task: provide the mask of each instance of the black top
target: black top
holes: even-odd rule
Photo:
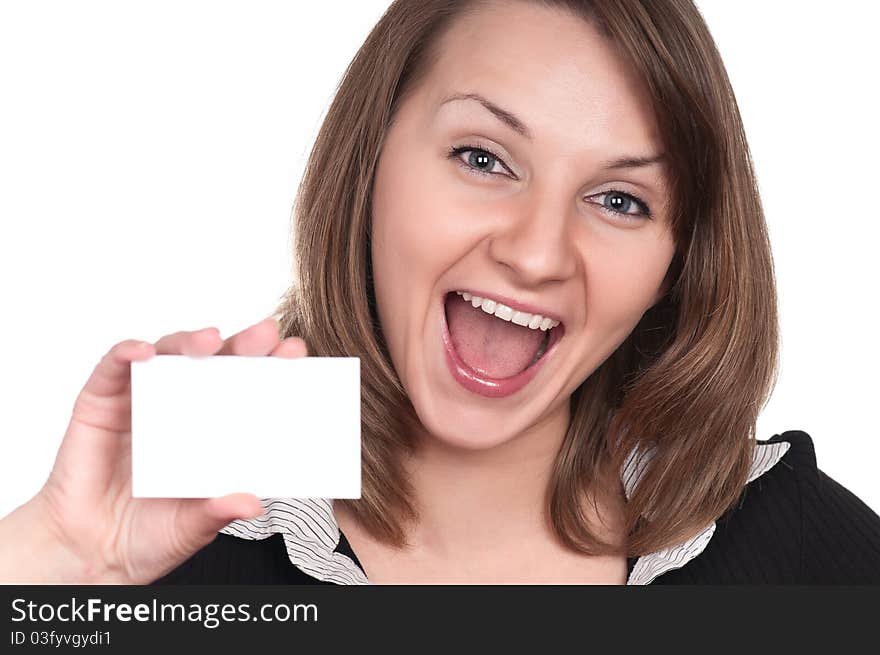
[[[770,444],[787,440],[791,445],[779,461],[759,477],[748,483],[742,501],[717,520],[715,529],[704,548],[684,565],[664,572],[650,581],[654,584],[851,584],[880,583],[880,516],[851,492],[817,468],[813,442],[806,432],[794,430],[757,443]],[[215,539],[178,567],[152,584],[334,584],[309,575],[291,562],[282,534],[277,533],[265,538],[251,539],[219,533]],[[342,531],[335,552],[344,553],[363,569]],[[628,568],[631,573],[638,558],[628,558]]]

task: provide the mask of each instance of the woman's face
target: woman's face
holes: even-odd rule
[[[486,4],[478,13],[461,18],[444,36],[435,65],[417,89],[402,104],[386,136],[374,182],[372,213],[372,262],[379,317],[393,363],[424,427],[433,437],[457,448],[485,449],[551,425],[566,426],[570,394],[627,338],[644,313],[665,294],[663,282],[675,250],[666,214],[667,180],[662,162],[635,164],[662,154],[649,103],[603,38],[587,22],[563,12],[518,2]],[[510,393],[511,385],[455,375],[444,344],[444,326],[449,325],[456,352],[483,366],[484,375],[521,370],[545,332],[515,325],[463,301],[459,289],[498,299],[503,296],[558,318],[562,337],[541,359],[530,382]],[[455,317],[447,321],[446,293]],[[493,113],[476,95],[495,105]]]

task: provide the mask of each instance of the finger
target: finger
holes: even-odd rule
[[[304,340],[299,337],[290,337],[283,340],[269,355],[287,358],[292,358],[308,356],[307,346]]]
[[[273,317],[269,317],[227,338],[216,355],[263,356],[270,354],[280,343],[279,325],[277,320]]]
[[[178,522],[176,529],[180,531],[182,543],[187,544],[192,548],[196,548],[212,540],[220,529],[235,519],[243,519],[254,518],[265,513],[261,500],[252,494],[244,493],[235,493],[224,496],[211,498],[185,499],[178,514]]]
[[[109,397],[117,395],[125,390],[130,381],[130,362],[147,359],[154,354],[154,348],[150,343],[129,339],[116,344],[105,354],[96,366],[85,384],[81,393],[88,394],[98,397]]]
[[[218,329],[214,326],[195,331],[180,331],[161,337],[155,344],[156,354],[176,354],[194,356],[205,356],[213,354],[222,346],[223,342]]]

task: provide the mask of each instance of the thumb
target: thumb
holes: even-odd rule
[[[234,493],[225,496],[199,499],[188,499],[181,511],[181,527],[190,532],[197,544],[205,544],[213,540],[220,529],[235,519],[247,519],[263,515],[266,511],[259,498],[252,494],[246,493]]]

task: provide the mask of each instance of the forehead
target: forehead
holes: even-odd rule
[[[423,89],[427,106],[439,116],[459,112],[480,113],[480,107],[470,102],[439,103],[453,93],[479,93],[522,119],[536,139],[553,143],[556,151],[569,150],[574,154],[594,150],[604,152],[631,149],[642,151],[659,148],[659,141],[649,100],[638,82],[604,36],[582,18],[560,8],[548,8],[522,0],[504,1],[494,0],[476,5],[476,10],[458,18],[437,44],[437,59],[426,77]]]

